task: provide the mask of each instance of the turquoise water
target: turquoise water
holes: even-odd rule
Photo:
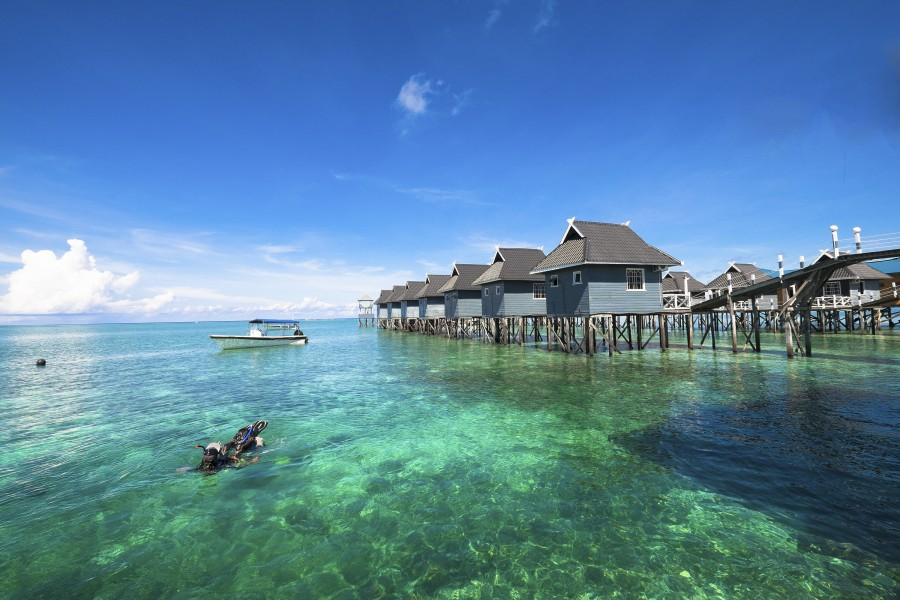
[[[659,349],[590,357],[359,328],[354,321],[305,322],[309,346],[219,351],[206,334],[241,332],[240,323],[0,327],[0,408],[8,438],[0,460],[0,591],[10,598],[207,598],[227,594],[293,598],[891,598],[900,591],[900,334],[816,336],[813,358],[785,359],[779,337],[765,334],[763,354]],[[239,427],[261,418],[270,422],[258,463],[208,476],[179,469],[199,463],[197,444],[229,439]]]

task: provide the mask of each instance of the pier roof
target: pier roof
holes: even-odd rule
[[[374,302],[377,304],[386,304],[389,300],[390,295],[392,294],[392,290],[381,290],[378,299]]]
[[[498,281],[543,281],[543,275],[530,273],[546,256],[541,248],[498,248],[496,252],[492,263],[482,275],[473,281],[473,285],[483,285]]]
[[[480,290],[479,286],[474,285],[473,282],[489,268],[489,265],[471,264],[455,264],[450,278],[444,286],[438,291],[444,293],[453,291],[472,290]]]
[[[451,277],[451,275],[442,275],[428,274],[426,277],[425,287],[421,288],[416,297],[418,298],[442,296],[443,295],[439,290]]]
[[[568,220],[569,225],[559,245],[534,268],[533,272],[538,273],[585,264],[643,265],[660,267],[680,265],[681,261],[647,243],[626,224],[617,224],[583,221],[577,221],[573,218]]]

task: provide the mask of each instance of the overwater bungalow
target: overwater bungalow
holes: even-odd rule
[[[393,290],[381,290],[379,295],[375,302],[377,322],[381,323],[389,318],[389,302],[388,300]]]
[[[394,329],[398,329],[402,328],[402,298],[406,289],[405,285],[394,285],[392,292],[388,298],[388,314],[389,328]]]
[[[880,297],[881,283],[891,281],[892,277],[864,263],[857,263],[836,269],[823,286],[819,295],[813,299],[812,309],[827,308],[847,308],[875,300]],[[817,264],[821,261],[833,260],[833,256],[827,252],[823,252],[812,264]]]
[[[677,259],[647,243],[626,224],[615,224],[575,220],[567,219],[568,225],[559,245],[531,271],[545,276],[547,315],[561,317],[606,314],[630,315],[659,313],[663,310],[662,293],[662,274],[668,267],[682,264]]]
[[[546,285],[543,275],[530,273],[546,256],[542,248],[501,248],[497,247],[492,263],[483,274],[473,281],[473,285],[481,286],[481,315],[485,317],[508,317],[541,316],[546,315]]]
[[[724,272],[706,285],[707,297],[720,296],[728,293],[729,287],[733,290],[746,287],[772,279],[772,277],[752,263],[738,263],[732,262]],[[779,305],[777,293],[771,293],[757,297],[757,309],[762,310],[776,310]],[[735,302],[735,310],[750,310],[752,305],[750,301]]]
[[[451,275],[429,274],[426,276],[425,285],[420,290],[417,295],[419,306],[419,314],[420,318],[429,319],[441,319],[445,317],[445,299],[444,294],[438,291],[450,280]]]
[[[401,306],[401,318],[404,320],[416,320],[419,316],[419,303],[416,297],[418,293],[425,285],[425,281],[408,281],[400,298]]]
[[[662,282],[663,304],[665,310],[687,310],[693,303],[702,301],[705,297],[706,285],[692,276],[687,271],[668,271],[663,275]]]
[[[450,279],[438,290],[445,295],[445,314],[448,325],[448,334],[454,337],[473,337],[473,319],[481,316],[481,288],[472,283],[486,271],[489,265],[469,264],[455,264]]]

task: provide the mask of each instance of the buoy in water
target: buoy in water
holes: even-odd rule
[[[39,366],[45,366],[46,364],[46,360],[42,358],[41,358],[36,361],[36,365]]]

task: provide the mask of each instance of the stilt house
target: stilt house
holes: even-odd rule
[[[546,256],[542,249],[522,248],[497,248],[492,263],[482,275],[473,281],[474,285],[481,287],[481,315],[487,317],[505,317],[538,316],[546,315],[546,285],[543,275],[530,273]]]
[[[425,286],[418,292],[417,297],[419,304],[419,317],[429,319],[437,319],[445,317],[445,299],[444,294],[438,291],[450,280],[451,275],[434,275],[430,274],[426,276]]]
[[[391,295],[388,298],[388,318],[392,320],[402,318],[402,298],[406,288],[406,285],[394,285]]]
[[[445,317],[452,318],[481,317],[481,287],[472,283],[488,269],[489,265],[467,264],[455,264],[450,279],[438,290],[445,295]]]
[[[419,316],[419,304],[416,295],[425,285],[425,281],[408,281],[400,298],[401,304],[401,319],[417,319]]]
[[[663,303],[665,309],[670,310],[688,309],[692,304],[703,300],[706,288],[705,284],[695,279],[687,271],[668,271],[663,275],[662,282]]]
[[[824,285],[819,295],[813,301],[813,308],[836,308],[854,306],[880,298],[882,282],[891,283],[892,277],[864,263],[858,263],[836,269]],[[833,260],[832,254],[823,251],[813,264],[817,264],[821,261]]]
[[[381,290],[379,295],[375,302],[376,310],[376,320],[389,319],[389,310],[388,312],[389,302],[388,300],[393,290]]]
[[[752,263],[732,263],[724,272],[707,284],[706,289],[710,297],[727,294],[729,286],[729,275],[732,290],[745,287],[772,279],[772,277]],[[777,309],[779,305],[777,293],[771,293],[757,297],[757,309],[762,310],[770,310]],[[751,306],[751,301],[735,302],[735,308],[749,310]]]
[[[570,220],[559,245],[536,266],[532,273],[545,276],[547,316],[587,316],[601,314],[649,314],[662,312],[662,273],[668,267],[681,264],[676,258],[644,242],[628,225]]]

